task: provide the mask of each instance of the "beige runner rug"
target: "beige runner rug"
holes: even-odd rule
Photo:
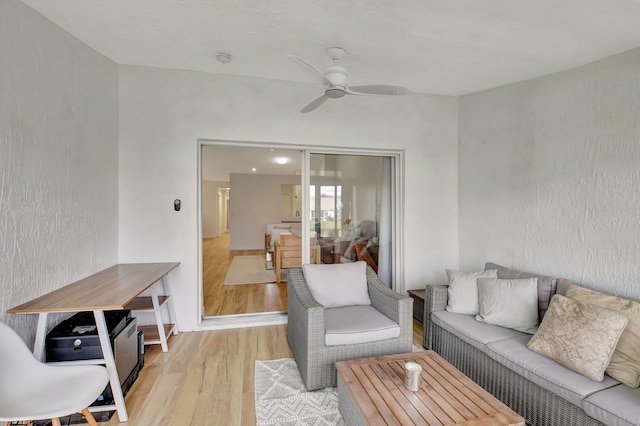
[[[250,256],[238,256],[234,257],[228,271],[223,284],[227,285],[256,284],[275,283],[275,271],[266,269],[266,260],[264,255],[252,255]]]

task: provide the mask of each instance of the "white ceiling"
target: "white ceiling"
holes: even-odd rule
[[[349,84],[388,83],[402,84],[416,92],[447,95],[462,95],[578,66],[640,46],[640,0],[416,0],[394,1],[369,0],[85,0],[22,0],[87,44],[119,64],[181,69],[294,81],[315,81],[309,74],[286,58],[290,54],[304,57],[323,71],[331,63],[324,50],[332,46],[341,46],[348,51],[341,64],[349,70]],[[227,65],[215,61],[215,52],[228,52],[234,59]]]
[[[256,148],[242,148],[215,146],[203,146],[201,159],[202,169],[202,180],[220,182],[228,182],[232,173],[244,173],[293,175],[301,173],[302,155],[300,151],[283,150]],[[279,164],[276,159],[285,159],[287,163]]]

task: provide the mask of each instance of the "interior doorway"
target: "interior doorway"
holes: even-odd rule
[[[277,282],[274,265],[269,263],[274,241],[269,241],[268,235],[269,225],[284,227],[301,226],[301,169],[302,159],[301,152],[274,148],[214,145],[201,145],[201,185],[202,289],[204,317],[251,315],[265,313],[286,312],[286,281]]]

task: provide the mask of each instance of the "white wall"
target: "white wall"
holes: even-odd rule
[[[281,222],[281,184],[301,184],[301,177],[293,175],[274,175],[230,173],[230,241],[229,246],[230,250],[264,249],[264,238],[267,224]]]
[[[308,145],[402,149],[406,151],[404,218],[404,270],[406,289],[422,288],[425,282],[444,279],[444,267],[457,267],[457,99],[420,95],[398,98],[348,96],[338,100],[331,100],[312,113],[300,114],[298,110],[319,95],[317,85],[274,81],[190,72],[123,66],[120,72],[120,232],[119,257],[122,262],[147,261],[179,261],[183,263],[170,278],[181,329],[196,329],[198,321],[196,309],[199,291],[197,259],[197,162],[198,138],[274,142]],[[175,197],[183,200],[181,213],[172,211]]]
[[[640,225],[640,49],[611,57],[577,69],[463,97],[460,101],[460,267],[467,270],[481,268],[486,260],[523,270],[556,275],[615,292],[640,297]]]
[[[0,6],[0,278],[0,320],[8,322],[31,344],[35,330],[35,315],[6,315],[6,310],[116,263],[118,230],[118,101],[118,75],[117,66],[47,20],[19,0],[2,0]]]

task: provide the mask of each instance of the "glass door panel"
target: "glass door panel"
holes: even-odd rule
[[[310,229],[317,242],[320,253],[320,263],[347,263],[362,260],[367,262],[390,286],[392,262],[392,196],[392,173],[390,173],[391,158],[380,156],[329,154],[310,154],[309,195]]]

